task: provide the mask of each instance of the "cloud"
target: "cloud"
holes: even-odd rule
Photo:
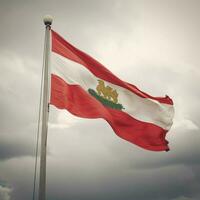
[[[117,137],[107,123],[101,119],[91,120],[77,118],[55,108],[51,107],[48,140],[47,189],[48,199],[106,199],[171,200],[199,200],[200,177],[199,173],[200,167],[199,123],[200,114],[198,110],[200,93],[199,88],[200,73],[199,68],[199,2],[195,0],[187,1],[163,1],[159,0],[123,1],[119,0],[103,1],[80,0],[70,1],[51,1],[38,2],[24,1],[11,2],[2,0],[0,8],[1,41],[0,56],[1,64],[0,73],[0,169],[0,180],[4,180],[12,185],[12,189],[1,186],[0,195],[4,189],[4,198],[11,197],[16,200],[31,199],[34,159],[34,148],[36,136],[40,83],[44,37],[44,27],[41,16],[48,13],[54,15],[53,29],[57,31],[73,44],[97,59],[122,79],[136,85],[141,89],[155,96],[162,96],[166,94],[173,98],[175,106],[175,122],[167,137],[171,148],[171,152],[152,152],[146,151]]]
[[[195,130],[199,130],[199,128],[192,120],[184,119],[180,121],[176,120],[178,121],[175,120],[175,123],[173,125],[174,129],[183,128],[188,130],[192,130],[190,131]]]
[[[180,196],[180,197],[172,199],[173,200],[198,200],[196,198],[188,197]]]
[[[1,128],[0,135],[1,138],[0,143],[0,159],[5,159],[18,156],[32,155],[34,150],[33,151],[34,141],[35,137],[37,128],[37,117],[39,98],[39,93],[37,89],[39,90],[39,84],[37,85],[34,83],[39,82],[39,76],[35,73],[36,69],[37,63],[28,58],[23,58],[15,53],[11,51],[1,51],[0,56],[1,62],[0,85],[1,98],[0,101],[0,110],[1,114],[0,119],[0,124]]]
[[[5,187],[0,185],[0,199],[3,200],[10,200],[11,198],[10,194],[12,190],[11,188]]]
[[[75,116],[74,116],[65,110],[61,110],[58,112],[57,113],[57,108],[53,106],[50,106],[50,110],[49,121],[48,125],[49,129],[66,129],[72,126],[73,126],[81,120],[81,119]]]

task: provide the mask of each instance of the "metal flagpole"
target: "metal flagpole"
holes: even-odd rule
[[[42,99],[43,97],[42,112],[42,126],[41,141],[41,145],[40,164],[40,168],[39,187],[39,200],[46,200],[46,158],[47,138],[48,125],[49,99],[49,67],[50,47],[50,33],[52,21],[52,17],[47,15],[47,16],[44,17],[44,23],[46,27],[45,32],[45,36],[44,55],[44,63],[43,61],[44,68],[43,87],[43,94]]]

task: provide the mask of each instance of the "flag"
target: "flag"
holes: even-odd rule
[[[84,118],[103,118],[109,123],[115,133],[121,138],[148,150],[157,151],[169,151],[168,142],[165,138],[167,133],[172,125],[172,121],[174,113],[173,102],[168,96],[162,97],[154,97],[140,90],[135,86],[122,80],[115,75],[101,64],[90,56],[75,47],[62,38],[59,34],[52,30],[51,33],[52,38],[51,57],[52,64],[51,81],[51,94],[50,103],[60,109],[65,109],[76,116]]]

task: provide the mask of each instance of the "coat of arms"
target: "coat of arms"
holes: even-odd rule
[[[118,95],[119,95],[116,90],[109,86],[105,86],[105,84],[103,80],[98,80],[98,84],[96,88],[96,91],[92,89],[88,89],[88,92],[99,101],[104,105],[112,108],[115,109],[121,110],[124,109],[122,105],[123,104],[118,103]]]

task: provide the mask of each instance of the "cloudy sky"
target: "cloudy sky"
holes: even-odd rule
[[[54,18],[52,28],[73,44],[98,60],[122,79],[132,83],[154,96],[169,95],[174,101],[176,114],[173,127],[166,137],[170,144],[171,152],[153,152],[144,150],[117,137],[107,123],[100,119],[95,120],[81,119],[73,116],[65,111],[60,111],[51,106],[48,139],[47,178],[47,194],[48,200],[139,200],[200,200],[200,121],[199,103],[200,93],[199,85],[200,75],[200,62],[199,58],[200,46],[200,26],[199,17],[200,1],[196,0],[75,0],[51,0],[47,1],[27,0],[0,0],[0,134],[0,200],[26,200],[32,198],[34,166],[34,154],[35,150],[42,62],[44,41],[44,27],[42,19],[45,14],[51,14]]]

